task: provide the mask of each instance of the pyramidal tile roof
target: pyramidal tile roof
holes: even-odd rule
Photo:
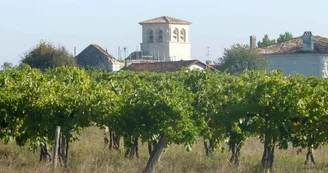
[[[142,24],[140,25],[145,24],[159,24],[164,23],[173,24],[177,24],[190,25],[193,23],[179,19],[178,19],[171,17],[167,16],[163,16],[161,17],[160,17],[148,20],[143,21],[138,24]]]

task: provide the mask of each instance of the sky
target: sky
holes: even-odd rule
[[[199,1],[185,0],[83,0],[0,0],[0,63],[9,62],[15,65],[19,63],[23,54],[35,47],[42,39],[51,42],[57,46],[65,46],[73,55],[74,45],[78,53],[91,44],[98,44],[116,57],[118,46],[128,48],[128,54],[140,48],[141,38],[141,27],[138,22],[162,16],[169,16],[192,22],[189,33],[192,59],[207,60],[207,47],[210,47],[210,60],[215,60],[222,56],[225,49],[236,43],[249,44],[249,35],[255,35],[259,41],[266,33],[271,38],[275,38],[286,31],[290,32],[295,36],[300,36],[305,31],[312,31],[313,34],[328,37],[328,15],[325,11],[328,4],[328,0],[224,0],[203,0]]]

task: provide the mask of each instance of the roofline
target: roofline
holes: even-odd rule
[[[188,21],[180,19],[174,18],[175,17],[166,16],[162,16],[160,17],[159,17],[143,21],[139,22],[140,25],[147,24],[172,24],[187,25],[191,25],[192,23]],[[165,18],[163,19],[167,22],[162,23],[164,22],[147,22],[147,21],[155,19],[159,19],[157,18]],[[169,21],[168,17],[173,19],[180,20],[182,22],[184,23],[174,22],[170,22],[170,19]]]
[[[148,23],[139,22],[138,24],[141,25],[150,24],[148,25],[155,24],[169,24],[184,25],[192,25],[192,23],[190,22],[186,23],[182,23],[170,22],[162,23],[162,22]]]
[[[189,66],[194,65],[198,63],[204,64],[205,66],[205,70],[207,68],[211,68],[209,69],[216,71],[217,69],[208,65],[207,64],[202,62],[197,59],[196,58],[195,62],[194,62]]]
[[[131,64],[127,66],[122,68],[121,70],[132,70],[128,68],[134,66],[132,65],[148,64],[163,63],[167,63],[178,62],[180,61],[162,61],[160,62],[143,62],[139,63],[137,62],[131,63]],[[205,66],[204,70],[205,69],[209,68],[212,71],[217,71],[217,69],[206,64],[197,59],[193,59],[195,60],[179,60],[182,61],[191,61],[191,63],[187,66],[184,67],[189,67],[193,65],[195,65],[199,63]],[[138,72],[142,72],[140,71],[135,71]],[[182,68],[178,69],[181,70],[181,69]],[[147,71],[146,69],[145,71]]]
[[[257,47],[256,50],[260,52],[262,50],[266,50],[271,48],[272,47],[279,46],[277,45],[283,44],[287,44],[289,42],[296,41],[294,40],[302,39],[302,36],[297,36],[299,37],[294,37],[293,39],[286,41],[274,44],[275,45],[271,45],[263,47]],[[258,53],[258,54],[265,55],[276,55],[276,54],[276,53]],[[327,37],[317,36],[318,35],[313,35],[313,38],[322,38],[327,39]],[[298,52],[294,53],[294,52],[292,53],[286,53],[285,54],[295,54],[300,53]],[[314,53],[315,54],[328,54],[328,53],[316,53],[318,52]],[[278,55],[283,54],[284,54],[285,53],[282,53],[277,53],[277,56]],[[302,53],[305,54],[310,54],[309,52],[307,53]],[[301,52],[300,54],[302,54]]]
[[[276,56],[283,55],[301,55],[299,54],[304,55],[327,55],[328,57],[328,53],[317,53],[319,52],[313,53],[309,52],[305,53],[300,52],[302,53],[296,52],[294,53],[286,53],[272,54],[259,54],[264,56],[268,55],[273,56],[278,55]]]
[[[74,57],[77,57],[88,48],[90,47],[94,47],[96,49],[100,52],[106,55],[109,61],[114,62],[119,62],[121,61],[117,59],[101,47],[98,45],[93,43],[89,45],[85,48],[77,55]],[[109,54],[109,58],[108,56]]]
[[[302,38],[302,36],[298,36],[300,37],[294,37],[290,40],[285,41],[271,45],[262,47],[259,48],[258,46],[256,49],[265,49],[270,47],[274,47],[274,46],[278,45],[292,41]]]
[[[259,48],[256,49],[265,49],[269,47],[273,47],[273,46],[285,43],[291,41],[295,40],[300,39],[303,37],[301,36],[297,36],[299,37],[294,37],[290,40],[282,42],[267,46]],[[314,38],[328,38],[326,37],[319,36],[317,35],[313,35]]]
[[[131,64],[143,64],[158,63],[163,63],[176,62],[185,61],[183,62],[188,61],[193,61],[192,65],[194,63],[198,63],[196,62],[200,60],[195,59],[193,60],[185,60],[171,61],[160,61],[146,62],[140,62],[142,63],[135,62]]]

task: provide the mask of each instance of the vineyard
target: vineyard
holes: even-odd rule
[[[280,71],[273,71],[269,73],[260,71],[249,71],[236,76],[224,73],[207,71],[183,71],[172,73],[154,73],[116,72],[86,71],[71,67],[61,67],[43,72],[37,69],[33,69],[28,66],[21,65],[17,67],[7,68],[0,72],[0,140],[4,143],[14,142],[20,146],[28,146],[33,150],[40,149],[40,161],[49,162],[52,158],[52,148],[54,144],[56,127],[61,126],[61,134],[59,144],[59,161],[63,167],[70,167],[69,157],[70,145],[72,141],[78,140],[83,129],[95,126],[101,128],[108,127],[109,135],[104,139],[110,149],[125,153],[125,156],[130,158],[139,157],[139,149],[140,143],[147,143],[149,159],[142,172],[154,172],[163,152],[173,145],[183,145],[185,150],[190,151],[196,142],[203,138],[204,153],[209,157],[226,145],[230,152],[229,163],[234,167],[238,167],[245,141],[250,138],[260,140],[263,146],[261,164],[264,169],[270,169],[274,168],[275,154],[276,149],[286,149],[293,147],[306,150],[305,164],[316,164],[316,159],[313,154],[313,150],[321,146],[325,146],[328,141],[328,80],[314,77],[307,78],[301,75],[284,77]]]

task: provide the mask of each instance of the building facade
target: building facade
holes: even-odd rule
[[[124,63],[120,62],[117,60],[105,50],[103,49],[99,46],[95,44],[91,44],[80,53],[76,56],[77,63],[82,67],[86,68],[90,67],[95,68],[102,69],[110,71],[117,71],[121,69],[124,65]]]
[[[263,55],[268,58],[269,62],[268,70],[279,69],[283,71],[284,75],[289,75],[302,74],[308,77],[314,75],[318,77],[327,78],[328,76],[328,38],[317,36],[313,36],[311,32],[304,32],[303,36],[295,38],[291,40],[270,46],[257,49],[258,53]],[[254,42],[254,38],[251,37],[251,47]]]
[[[146,59],[151,59],[163,61],[167,61],[190,60],[191,58],[189,38],[189,27],[191,24],[190,22],[166,16],[162,16],[164,17],[160,17],[144,21],[139,23],[142,27],[142,38],[141,49],[142,57],[149,57]]]

